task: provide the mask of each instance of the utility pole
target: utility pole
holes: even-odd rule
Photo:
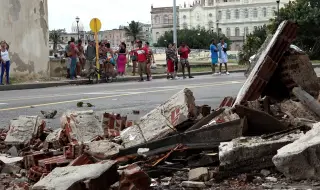
[[[176,0],[173,0],[173,41],[176,45],[177,46],[178,46],[177,41],[177,15],[176,4]]]

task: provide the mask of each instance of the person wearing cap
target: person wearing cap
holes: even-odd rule
[[[189,78],[193,78],[195,77],[191,76],[191,72],[190,65],[188,59],[188,57],[191,51],[189,47],[183,42],[182,42],[178,50],[178,52],[180,56],[180,61],[182,68],[183,77],[184,79],[186,78],[185,75],[185,67],[187,67]]]
[[[144,73],[146,73],[147,77],[147,81],[150,81],[150,77],[147,71],[146,72],[146,67],[149,51],[148,53],[148,48],[144,47],[142,47],[142,41],[140,40],[137,41],[138,49],[136,50],[138,65],[138,70],[140,77],[140,82],[144,81],[143,74]]]

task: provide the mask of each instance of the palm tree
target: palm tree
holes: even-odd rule
[[[49,38],[53,43],[53,50],[55,53],[57,49],[57,45],[60,43],[62,43],[61,36],[61,35],[63,31],[64,30],[58,29],[60,30],[54,30],[50,31]]]
[[[128,27],[124,27],[125,32],[127,36],[132,37],[135,42],[137,39],[144,40],[143,37],[143,27],[142,23],[139,22],[131,21],[132,22],[127,24],[129,24]]]

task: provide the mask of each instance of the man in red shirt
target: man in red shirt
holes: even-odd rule
[[[79,52],[74,42],[76,41],[74,40],[76,39],[72,38],[71,39],[70,47],[69,52],[70,50],[69,55],[71,57],[70,72],[70,78],[73,79],[76,77],[76,69],[78,54]]]
[[[183,42],[182,42],[178,50],[178,52],[180,56],[180,62],[182,66],[182,71],[184,80],[186,78],[185,75],[185,67],[187,67],[189,78],[193,78],[195,77],[191,76],[191,72],[190,65],[188,59],[189,54],[191,51],[189,47]]]
[[[150,77],[148,73],[147,72],[146,66],[148,58],[148,53],[149,55],[148,48],[144,47],[142,47],[142,41],[140,40],[137,41],[138,49],[134,52],[136,52],[138,65],[138,69],[140,76],[140,82],[144,81],[143,77],[143,73],[146,73],[147,77],[147,81],[150,81]]]

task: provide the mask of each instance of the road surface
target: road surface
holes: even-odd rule
[[[41,110],[57,110],[58,114],[55,119],[47,120],[47,127],[56,128],[60,126],[60,116],[67,110],[85,110],[91,108],[77,108],[77,101],[88,102],[96,106],[92,109],[100,113],[105,111],[118,113],[127,114],[134,119],[143,115],[150,111],[157,106],[164,102],[174,94],[185,88],[190,88],[194,93],[197,105],[201,105],[206,104],[216,108],[225,96],[236,96],[245,79],[243,73],[235,73],[231,75],[213,76],[200,76],[193,79],[177,80],[172,80],[162,79],[139,83],[137,82],[116,83],[106,84],[58,87],[41,89],[27,90],[8,91],[0,93],[0,127],[7,127],[10,120],[21,115],[39,115]],[[131,116],[132,110],[140,110],[140,116]]]

